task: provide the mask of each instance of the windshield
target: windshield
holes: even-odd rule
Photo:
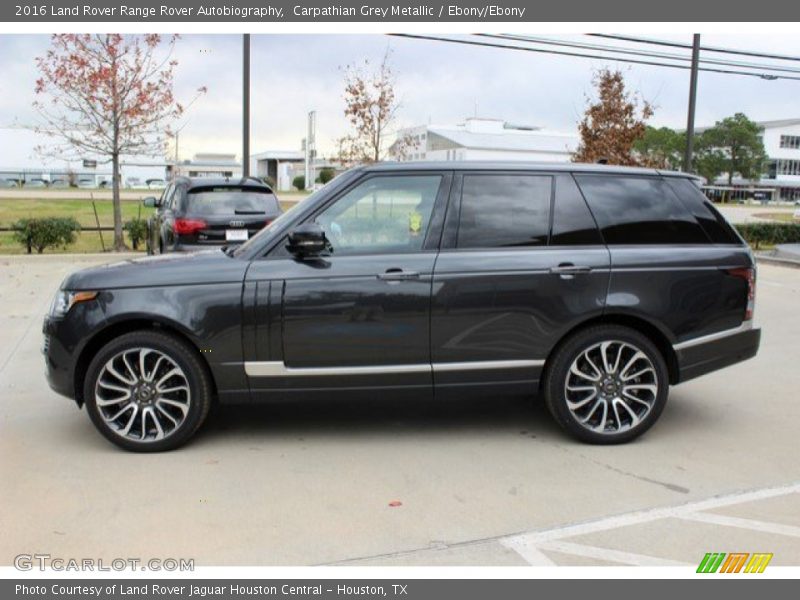
[[[187,197],[185,210],[195,215],[211,216],[216,215],[247,214],[263,214],[276,212],[278,207],[276,198],[268,191],[228,188],[203,188],[197,191],[189,190]]]

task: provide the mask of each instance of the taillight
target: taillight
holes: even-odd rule
[[[273,221],[275,219],[270,218],[265,220],[265,227],[270,225]]]
[[[756,273],[755,268],[740,268],[730,269],[726,271],[729,275],[746,280],[747,287],[747,302],[744,320],[747,321],[753,318],[755,299],[755,295]]]
[[[174,220],[173,229],[175,234],[182,235],[192,235],[203,229],[207,228],[207,224],[204,220],[198,219],[185,219],[179,218]]]

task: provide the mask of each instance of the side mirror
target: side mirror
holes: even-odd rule
[[[287,248],[289,252],[299,257],[307,257],[316,256],[332,248],[322,227],[318,223],[309,222],[298,226],[289,234]]]
[[[156,197],[147,197],[143,199],[143,205],[146,207],[154,208],[159,206],[159,203]]]

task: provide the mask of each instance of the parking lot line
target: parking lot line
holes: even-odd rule
[[[800,482],[787,485],[725,495],[688,503],[633,512],[566,526],[509,536],[499,540],[500,544],[516,552],[531,564],[542,564],[537,560],[543,549],[575,555],[636,565],[670,565],[672,561],[655,557],[616,551],[608,549],[561,542],[562,539],[638,525],[668,518],[676,518],[707,522],[713,524],[738,527],[778,534],[796,536],[798,528],[752,520],[712,515],[702,511],[796,493],[800,490]]]
[[[678,517],[682,519],[730,527],[734,527],[756,531],[794,537],[800,537],[800,527],[762,521],[758,520],[727,516],[710,513],[689,513]]]
[[[605,561],[610,561],[632,566],[689,566],[690,563],[665,559],[634,553],[569,542],[554,541],[543,544],[540,548],[542,550],[562,553]]]

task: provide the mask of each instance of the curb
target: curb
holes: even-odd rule
[[[782,266],[790,268],[796,268],[800,269],[800,260],[795,260],[766,255],[758,255],[757,253],[756,258],[757,262],[777,266]]]

